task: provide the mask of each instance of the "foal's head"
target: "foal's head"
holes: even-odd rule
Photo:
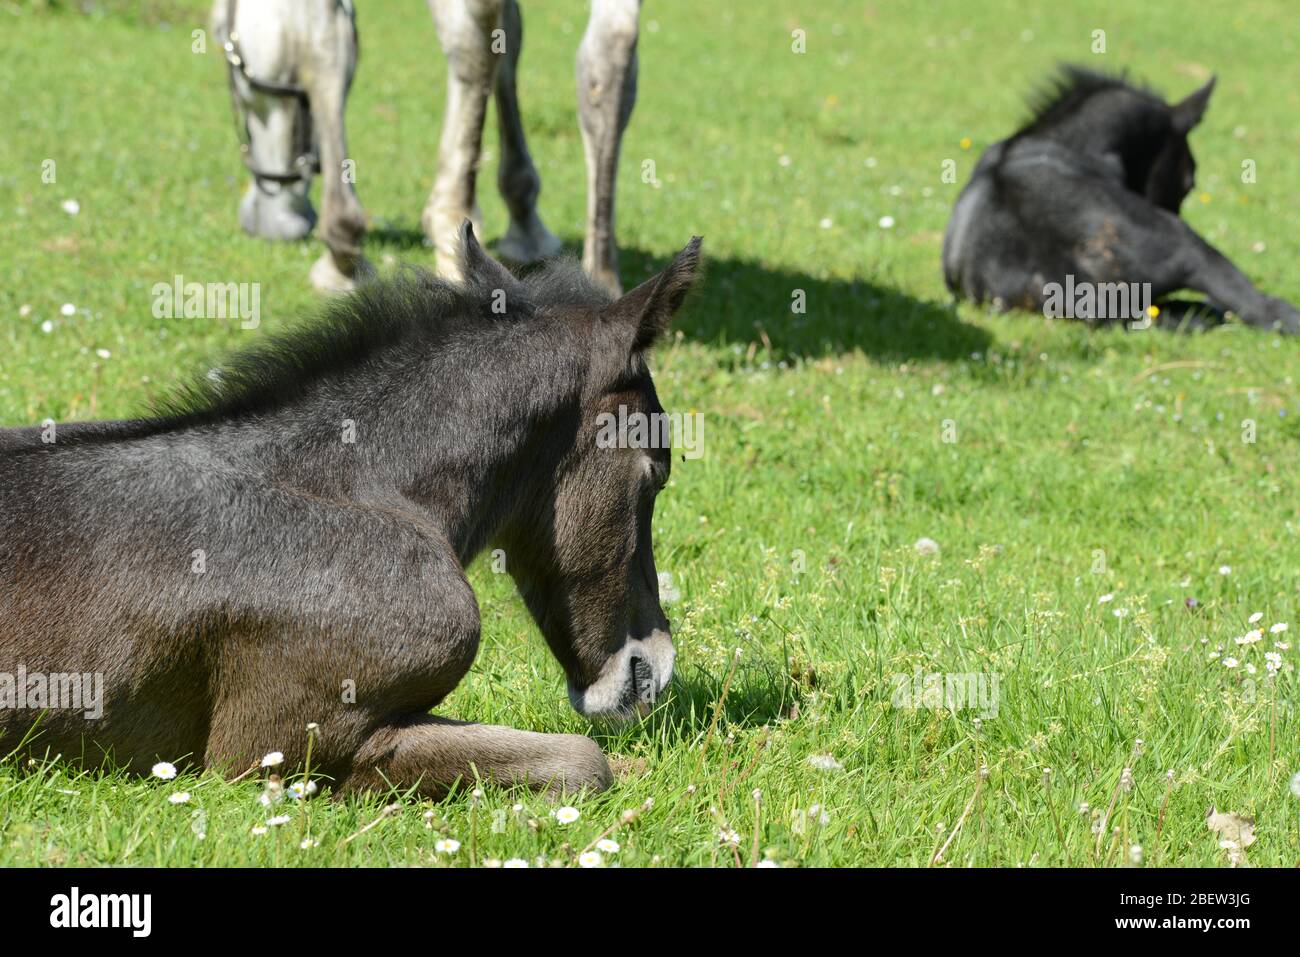
[[[646,713],[671,678],[675,654],[660,597],[652,541],[655,499],[669,479],[672,454],[667,419],[652,382],[645,355],[684,301],[699,268],[700,239],[694,239],[659,274],[617,300],[583,291],[541,319],[565,325],[583,370],[576,397],[547,427],[546,447],[537,449],[538,459],[548,463],[536,471],[552,476],[524,497],[500,539],[507,544],[507,565],[548,643],[566,672],[571,703],[581,714],[626,717]]]
[[[1203,116],[1215,83],[1214,77],[1179,103],[1169,104],[1152,92],[1118,78],[1075,67],[1065,67],[1055,87],[1048,91],[1036,107],[1034,121],[1018,135],[1044,135],[1085,151],[1100,151],[1108,161],[1121,168],[1127,187],[1161,208],[1177,213],[1184,198],[1194,188],[1196,166],[1187,138]]]

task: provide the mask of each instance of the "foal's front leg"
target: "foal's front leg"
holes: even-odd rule
[[[1205,293],[1214,305],[1234,311],[1247,325],[1290,334],[1300,334],[1300,312],[1287,301],[1261,293],[1246,275],[1225,256],[1189,229],[1196,244],[1186,286]]]
[[[636,98],[638,64],[637,55],[639,0],[592,0],[592,14],[577,54],[577,92],[588,179],[587,221],[582,264],[590,275],[616,295],[621,293],[618,267],[614,217],[617,168],[622,135],[628,123]]]
[[[458,227],[467,218],[473,223],[476,234],[483,235],[481,216],[474,198],[488,96],[494,83],[498,57],[492,52],[492,32],[501,25],[502,0],[429,0],[438,35],[448,62],[447,99],[435,181],[422,216],[423,231],[435,245],[437,270],[440,275],[455,280],[460,278]]]
[[[468,723],[423,714],[401,724],[378,730],[356,757],[351,774],[341,784],[340,791],[383,790],[389,785],[402,789],[414,786],[421,795],[441,798],[453,785],[481,780],[507,786],[521,784],[550,792],[605,789],[613,781],[609,766],[598,744],[583,735],[534,733],[501,726]]]

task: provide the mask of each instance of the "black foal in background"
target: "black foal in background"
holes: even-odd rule
[[[990,145],[959,197],[946,231],[942,264],[948,288],[956,295],[1006,308],[1042,309],[1053,293],[1047,287],[1147,284],[1153,301],[1184,288],[1204,293],[1213,309],[1234,311],[1248,325],[1290,333],[1300,332],[1300,313],[1289,302],[1262,294],[1232,262],[1197,234],[1177,215],[1182,201],[1194,186],[1195,163],[1188,145],[1188,134],[1201,121],[1215,83],[1213,79],[1175,106],[1125,80],[1067,66],[1055,88],[1038,104],[1031,122],[1008,139]],[[1130,314],[1107,314],[1105,296],[1098,296],[1099,306],[1087,319],[1115,321],[1135,318]],[[1207,311],[1170,309],[1161,318],[1172,323]]]

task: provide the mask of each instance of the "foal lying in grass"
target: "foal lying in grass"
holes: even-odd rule
[[[477,654],[480,611],[463,569],[487,545],[505,550],[508,568],[566,675],[571,702],[582,714],[630,716],[648,708],[670,679],[675,654],[659,599],[651,536],[654,501],[669,474],[669,448],[606,447],[596,439],[601,412],[662,413],[644,356],[682,302],[698,271],[699,239],[694,240],[658,275],[616,301],[565,262],[519,281],[482,251],[467,223],[461,231],[463,285],[422,276],[367,285],[329,308],[322,321],[253,347],[149,419],[0,431],[0,673],[102,675],[102,715],[90,720],[82,707],[0,709],[0,747],[53,755],[145,771],[159,759],[238,771],[274,749],[301,763],[306,722],[321,725],[311,764],[343,791],[391,784],[434,795],[471,776],[548,788],[604,787],[611,775],[598,745],[584,736],[543,734],[461,722],[428,714],[462,679]]]
[[[1221,321],[1223,310],[1232,310],[1248,325],[1290,333],[1300,332],[1300,312],[1288,302],[1261,293],[1233,263],[1196,233],[1177,213],[1194,184],[1195,165],[1187,137],[1201,120],[1213,88],[1213,80],[1173,106],[1152,93],[1116,78],[1073,67],[1066,69],[1054,90],[1039,104],[1031,121],[1014,135],[985,149],[949,220],[943,248],[943,270],[948,287],[954,294],[1003,308],[1042,309],[1053,316],[1149,324],[1153,315],[1162,323]],[[1166,295],[1184,289],[1205,293],[1211,307],[1184,301],[1157,306]]]

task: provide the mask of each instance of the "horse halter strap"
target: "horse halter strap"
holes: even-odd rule
[[[238,0],[231,0],[229,10],[229,34],[222,45],[228,66],[230,86],[242,161],[256,180],[285,184],[303,181],[320,172],[320,158],[313,145],[310,102],[306,89],[296,84],[285,84],[254,78],[248,71],[238,44],[239,37],[235,26]],[[248,110],[241,97],[236,82],[236,74],[242,77],[251,89],[259,93],[282,98],[292,98],[295,102],[293,125],[293,142],[295,158],[291,170],[280,172],[265,171],[253,164],[251,148],[251,133],[248,123]]]

